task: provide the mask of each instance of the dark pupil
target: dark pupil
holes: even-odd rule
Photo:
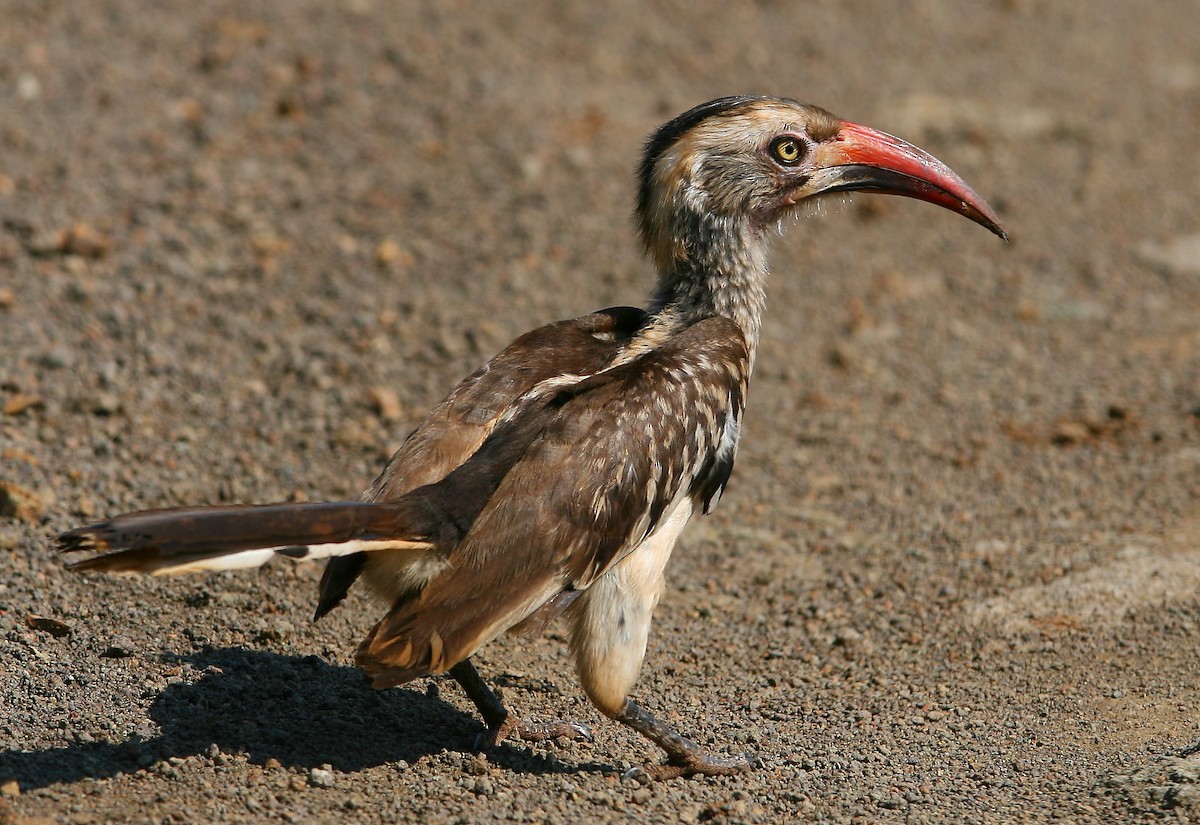
[[[797,157],[798,153],[797,147],[793,141],[784,141],[779,144],[777,148],[777,152],[781,159],[789,161],[793,160]]]

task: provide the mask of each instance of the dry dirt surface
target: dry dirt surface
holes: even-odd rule
[[[306,0],[284,3],[3,0],[0,16],[0,822],[340,822],[1096,822],[1200,820],[1200,151],[1200,3],[1105,0],[507,3]],[[357,594],[325,621],[309,623],[319,569],[304,565],[158,581],[67,574],[48,537],[85,521],[132,509],[183,504],[356,497],[418,418],[457,380],[526,328],[608,305],[642,302],[654,278],[631,233],[632,174],[643,139],[658,123],[693,104],[727,93],[769,93],[802,98],[919,143],[951,164],[999,210],[1015,240],[1008,245],[946,211],[909,200],[862,197],[801,222],[776,246],[768,315],[737,467],[722,506],[690,527],[676,553],[636,697],[711,749],[751,753],[761,765],[750,775],[644,784],[624,772],[660,755],[640,737],[598,716],[575,683],[560,626],[538,639],[500,639],[478,661],[523,716],[587,721],[597,741],[472,750],[481,723],[454,683],[437,678],[374,694],[351,664],[352,651],[381,610]]]

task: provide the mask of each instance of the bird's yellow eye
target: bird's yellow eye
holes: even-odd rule
[[[796,165],[804,155],[804,146],[797,138],[785,136],[775,139],[770,145],[770,151],[775,160],[784,165]]]

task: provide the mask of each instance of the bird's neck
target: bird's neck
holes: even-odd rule
[[[760,333],[762,313],[765,306],[765,285],[767,274],[767,254],[765,232],[747,222],[711,215],[676,216],[670,253],[659,256],[660,279],[650,304],[651,326],[665,330],[681,328],[706,318],[720,316],[735,321],[745,336],[752,366]]]

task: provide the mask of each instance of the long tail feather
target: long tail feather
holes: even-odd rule
[[[384,549],[428,549],[434,542],[415,525],[411,506],[354,502],[322,502],[163,509],[135,512],[85,526],[61,534],[56,541],[61,552],[94,551],[102,554],[69,563],[70,569],[162,574],[209,570],[223,570],[258,566],[278,555],[294,559],[316,559]]]

